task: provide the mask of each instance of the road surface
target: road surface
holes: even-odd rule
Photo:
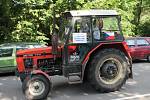
[[[47,100],[150,100],[150,63],[148,63],[144,61],[140,61],[133,64],[133,69],[134,79],[131,80],[131,79],[127,81],[127,83],[123,86],[121,90],[119,91],[108,93],[99,93],[93,89],[90,85],[84,84],[79,84],[69,85],[66,78],[58,76],[56,76],[52,78],[53,86],[52,93],[48,96]],[[26,100],[22,92],[21,86],[21,82],[14,76],[12,75],[0,74],[1,75],[0,80],[0,100]]]

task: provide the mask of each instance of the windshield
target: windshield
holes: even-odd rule
[[[92,22],[93,36],[95,41],[108,40],[122,40],[125,38],[121,35],[121,31],[119,25],[119,21],[117,16],[108,16],[106,17],[100,16],[96,17],[93,17]]]
[[[107,18],[102,18],[103,22],[103,26],[102,30],[111,31],[119,31],[118,23],[118,19],[115,17],[105,17]]]
[[[62,29],[61,36],[61,42],[62,42],[66,41],[67,35],[70,28],[72,29],[71,32],[71,34],[69,36],[69,43],[90,43],[92,40],[92,34],[95,41],[108,40],[122,40],[124,39],[121,33],[119,25],[119,21],[117,16],[95,16],[91,17],[70,17],[63,20],[62,24],[60,29]]]

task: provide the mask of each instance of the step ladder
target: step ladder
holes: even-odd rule
[[[69,73],[68,79],[68,83],[71,84],[83,83],[82,82],[82,78],[81,77],[82,73],[80,72],[78,73]]]

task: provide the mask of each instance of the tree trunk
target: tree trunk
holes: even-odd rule
[[[138,0],[134,11],[134,15],[133,24],[136,26],[134,30],[133,30],[135,33],[135,35],[139,34],[137,33],[137,29],[140,23],[140,21],[142,10],[142,4],[143,0]]]

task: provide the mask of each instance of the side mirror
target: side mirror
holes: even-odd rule
[[[103,27],[103,21],[104,20],[100,19],[98,21],[99,24],[99,28],[102,29]]]
[[[103,19],[99,18],[101,19],[97,19],[96,22],[96,24],[99,28],[100,29],[104,28],[103,27]]]
[[[53,34],[52,37],[52,54],[54,54],[54,55],[58,53],[58,36],[55,34]]]

